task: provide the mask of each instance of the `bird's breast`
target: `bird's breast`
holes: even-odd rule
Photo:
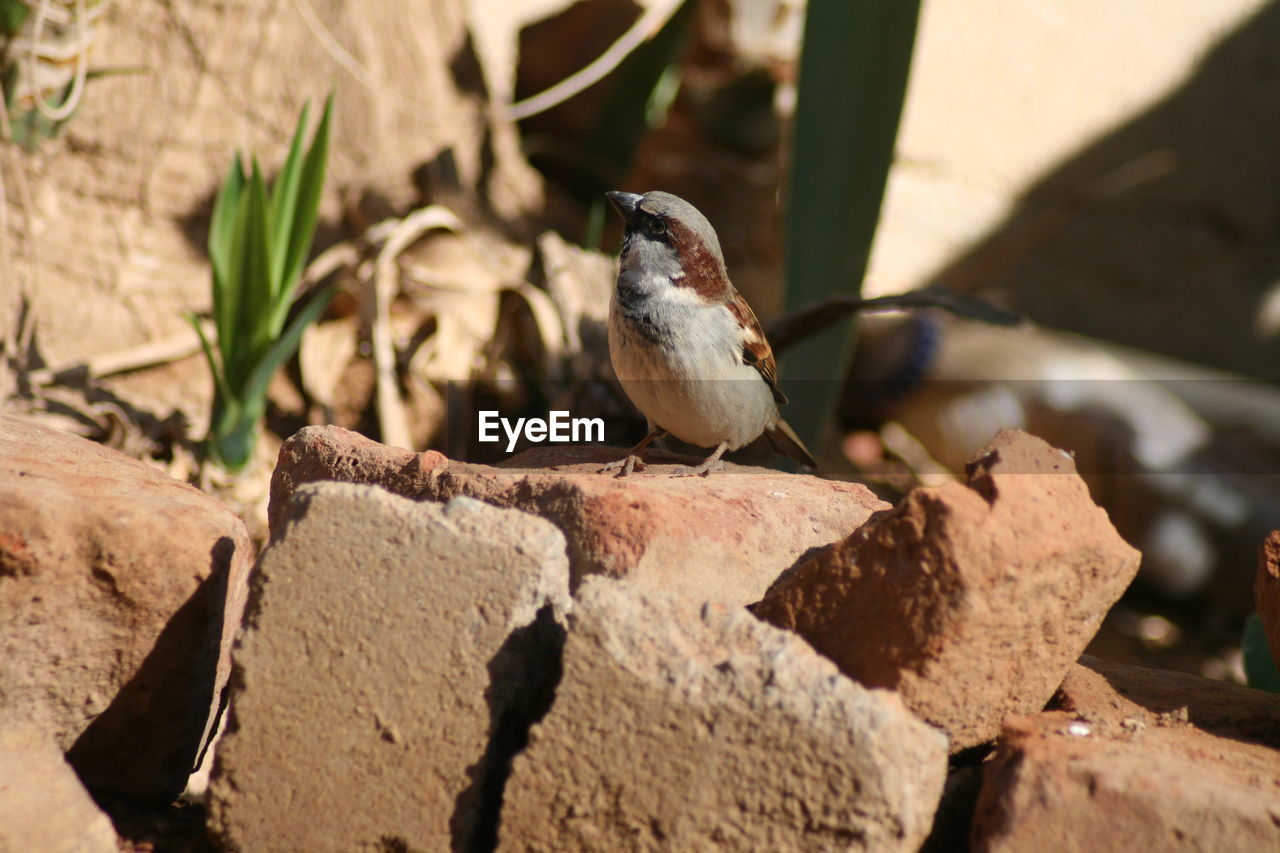
[[[635,288],[625,288],[620,280],[611,305],[609,329],[610,353],[615,373],[630,399],[650,421],[689,443],[712,448],[727,440],[732,450],[747,444],[777,420],[777,411],[768,386],[758,372],[741,360],[741,335],[735,319],[724,305],[709,305],[694,294],[668,285],[666,294],[637,293]]]

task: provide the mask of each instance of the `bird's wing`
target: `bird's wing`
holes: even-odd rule
[[[787,404],[787,398],[776,387],[777,371],[776,362],[771,348],[753,311],[740,293],[734,290],[733,297],[728,304],[729,310],[738,321],[742,331],[742,349],[741,356],[744,363],[754,366],[769,386],[775,400],[778,404]]]

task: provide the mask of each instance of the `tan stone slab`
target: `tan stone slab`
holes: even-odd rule
[[[946,738],[912,716],[893,693],[866,689],[839,675],[832,665],[795,636],[768,626],[735,607],[693,601],[603,578],[589,578],[580,589],[565,650],[564,673],[552,711],[531,731],[529,747],[517,757],[504,796],[499,851],[692,850],[761,851],[916,850],[928,831],[946,773]]]
[[[220,745],[210,791],[210,825],[229,849],[250,850],[464,849],[471,835],[496,762],[489,751],[509,713],[520,714],[553,675],[561,633],[556,620],[568,601],[564,537],[544,520],[463,498],[440,504],[409,501],[372,486],[317,482],[294,494],[292,510],[257,565],[246,625],[236,656],[230,725]]]

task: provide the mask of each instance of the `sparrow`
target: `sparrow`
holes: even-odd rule
[[[653,441],[669,434],[689,444],[715,449],[700,465],[677,468],[673,476],[705,475],[724,466],[720,457],[765,435],[775,451],[815,469],[814,459],[777,409],[788,400],[776,387],[776,361],[753,310],[730,282],[716,232],[703,214],[685,200],[661,190],[640,194],[615,191],[605,194],[625,222],[616,285],[611,298],[608,331],[611,364],[626,394],[648,421],[649,433],[622,459],[607,464],[600,472],[617,470],[622,477],[645,467],[640,455]]]

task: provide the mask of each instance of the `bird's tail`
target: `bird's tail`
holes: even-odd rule
[[[788,457],[811,469],[817,469],[817,463],[798,436],[786,421],[779,418],[775,425],[764,433],[774,450],[780,454]]]

